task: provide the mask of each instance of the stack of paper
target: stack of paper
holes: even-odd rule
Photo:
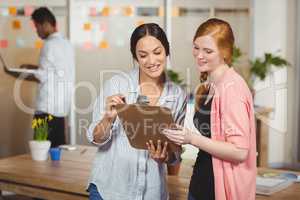
[[[282,190],[286,188],[292,184],[293,182],[293,181],[286,178],[278,177],[272,177],[274,178],[269,177],[265,177],[257,176],[256,181],[256,194],[269,195]]]

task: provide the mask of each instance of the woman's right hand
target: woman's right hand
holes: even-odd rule
[[[125,96],[121,94],[115,94],[117,95],[113,95],[106,98],[105,107],[105,116],[109,119],[113,120],[115,119],[117,115],[117,110],[116,112],[115,106],[118,104],[125,104]]]

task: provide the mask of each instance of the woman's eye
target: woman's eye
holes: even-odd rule
[[[204,51],[207,51],[205,52],[209,54],[213,52],[213,51],[208,49]]]
[[[159,50],[158,52],[154,52],[155,55],[160,55],[161,53]]]
[[[145,55],[140,55],[140,58],[145,58],[147,56]]]
[[[199,47],[195,46],[194,47],[195,50],[199,50]]]

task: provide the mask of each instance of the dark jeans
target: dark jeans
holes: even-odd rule
[[[88,190],[89,194],[89,200],[103,200],[103,199],[97,189],[96,185],[91,183],[89,186]]]
[[[192,195],[190,192],[188,195],[188,200],[196,200]]]
[[[56,147],[63,144],[66,144],[65,135],[65,118],[63,117],[57,117],[52,115],[53,119],[52,120],[48,122],[48,138],[51,142],[51,147]],[[39,118],[44,119],[50,115],[47,113],[39,113],[34,115],[34,118]]]

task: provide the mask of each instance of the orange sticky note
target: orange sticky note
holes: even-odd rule
[[[28,5],[24,7],[24,15],[27,16],[31,16],[32,12],[33,14],[34,8],[32,6],[28,6]]]
[[[177,7],[173,7],[172,12],[172,16],[174,17],[178,17],[179,15],[179,8]]]
[[[165,16],[164,15],[164,9],[161,5],[161,7],[159,7],[159,14],[157,14],[161,17]]]
[[[17,8],[15,7],[9,7],[9,14],[11,15],[15,15],[13,16],[17,15]]]
[[[140,20],[136,22],[136,26],[139,26],[145,23],[143,20]]]
[[[91,30],[91,23],[85,23],[83,27],[83,29],[87,31],[90,30]]]
[[[126,6],[128,7],[124,7],[123,10],[123,14],[126,16],[133,16],[134,10],[135,9],[131,6]]]
[[[0,40],[0,48],[7,48],[8,46],[8,40]]]
[[[109,16],[110,12],[110,7],[106,6],[102,9],[101,15],[102,13],[102,16]]]
[[[89,50],[93,48],[93,44],[89,41],[85,42],[84,41],[83,47],[85,50]]]
[[[21,22],[18,20],[13,20],[12,23],[12,28],[16,30],[22,29],[21,28]]]
[[[97,11],[96,7],[91,7],[90,10],[90,16],[96,16],[97,15]]]
[[[40,40],[36,40],[35,43],[35,48],[40,49],[43,47],[43,42]]]
[[[99,47],[102,49],[107,49],[109,46],[108,42],[104,40],[100,42]]]

